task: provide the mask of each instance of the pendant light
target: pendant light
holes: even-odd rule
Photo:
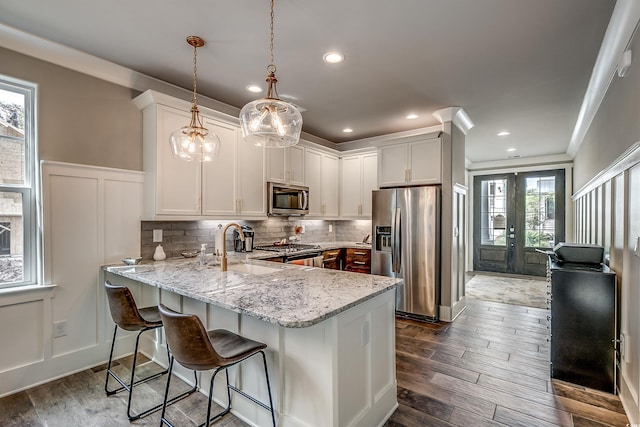
[[[189,36],[186,40],[188,44],[194,48],[193,61],[194,66],[193,71],[193,97],[191,110],[191,120],[188,126],[185,126],[173,132],[170,137],[170,143],[172,150],[174,156],[187,161],[197,161],[206,162],[216,160],[218,156],[220,145],[220,141],[217,135],[211,132],[206,128],[202,124],[197,103],[197,48],[204,46],[205,43],[203,39],[197,36]]]
[[[274,42],[274,0],[270,0],[271,13],[270,18],[270,63],[267,68],[268,73],[266,79],[268,86],[266,97],[250,102],[243,107],[240,113],[240,121],[242,133],[245,140],[259,146],[271,148],[292,146],[298,143],[302,127],[302,117],[296,106],[279,99],[276,88],[277,79],[275,75],[276,69],[273,52]]]

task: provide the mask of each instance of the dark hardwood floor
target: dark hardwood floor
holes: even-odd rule
[[[452,323],[427,324],[398,319],[396,323],[396,351],[399,407],[385,427],[444,426],[520,426],[525,427],[568,426],[581,427],[628,426],[628,420],[617,396],[550,379],[547,320],[548,310],[469,299],[464,312]]]
[[[475,300],[469,300],[467,309],[452,323],[427,324],[397,319],[396,350],[399,407],[385,426],[390,427],[457,426],[473,427],[496,426],[566,426],[583,427],[626,426],[628,422],[619,400],[616,396],[550,380],[546,322],[547,310]],[[100,366],[0,399],[0,426],[129,426],[125,413],[126,393],[106,398],[103,391],[105,366]],[[195,426],[204,418],[207,398],[197,393],[171,406],[168,415],[180,426]],[[133,405],[136,411],[163,398],[165,380],[161,379],[137,386]],[[157,412],[130,424],[136,426],[159,426],[159,416]],[[232,416],[227,416],[215,426],[238,427],[247,425]],[[124,358],[116,369],[124,376],[128,370],[130,358]],[[172,381],[173,392],[177,393],[187,387],[183,382]],[[147,363],[146,370],[158,369],[158,365]]]

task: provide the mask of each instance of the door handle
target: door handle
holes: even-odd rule
[[[394,232],[395,238],[394,237],[395,243],[393,246],[395,253],[395,258],[393,261],[393,271],[396,273],[400,273],[401,259],[401,212],[400,208],[396,208],[395,217],[395,228]]]

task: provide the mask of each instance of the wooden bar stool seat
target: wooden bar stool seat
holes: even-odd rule
[[[158,404],[137,414],[132,414],[131,405],[134,386],[147,382],[168,373],[168,368],[162,371],[137,380],[135,380],[135,375],[140,336],[143,332],[156,329],[164,326],[157,306],[138,308],[130,291],[127,287],[113,285],[106,280],[105,288],[112,318],[115,325],[107,369],[105,384],[105,391],[107,396],[113,395],[124,390],[128,391],[127,415],[130,421],[137,419],[161,408],[163,403]],[[112,369],[113,354],[118,328],[128,331],[138,332],[134,349],[130,380],[128,384],[116,374]],[[196,391],[197,382],[193,388],[169,400],[168,403],[172,403]],[[111,377],[121,386],[114,389],[109,389],[109,381]]]
[[[170,351],[169,375],[161,418],[161,425],[173,426],[165,417],[166,403],[174,360],[184,367],[198,371],[214,370],[210,383],[208,404],[206,421],[200,427],[207,426],[231,411],[231,391],[238,393],[270,412],[274,427],[276,423],[265,353],[267,345],[241,336],[232,332],[222,329],[207,331],[201,321],[196,315],[177,313],[160,303],[159,310],[164,325],[167,343]],[[265,376],[269,398],[269,406],[234,386],[230,384],[227,368],[242,362],[257,354],[261,354],[265,371]],[[212,417],[211,412],[214,381],[217,373],[225,370],[228,403],[226,408]]]

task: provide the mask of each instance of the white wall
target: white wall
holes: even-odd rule
[[[44,268],[45,283],[52,286],[6,289],[0,292],[0,340],[3,344],[0,352],[0,397],[107,361],[113,325],[107,308],[100,272],[101,265],[120,261],[123,257],[138,255],[140,238],[140,220],[142,213],[142,173],[128,171],[44,161],[42,169]],[[66,320],[68,332],[66,336],[53,339],[53,323]],[[126,346],[131,337],[127,337],[116,347],[119,354],[131,352],[133,347]]]

